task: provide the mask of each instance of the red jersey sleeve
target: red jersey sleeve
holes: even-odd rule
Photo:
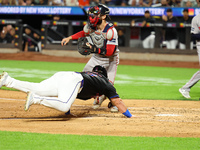
[[[106,56],[110,56],[113,55],[116,50],[116,45],[113,45],[107,44],[106,49]]]
[[[76,40],[80,38],[81,37],[85,37],[85,35],[84,31],[81,31],[76,33],[72,35],[71,34],[72,40]]]

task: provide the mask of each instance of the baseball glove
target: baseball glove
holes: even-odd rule
[[[90,55],[90,54],[92,50],[90,49],[90,45],[86,37],[82,37],[78,39],[78,52],[82,55]]]

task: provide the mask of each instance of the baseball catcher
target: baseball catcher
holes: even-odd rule
[[[97,6],[93,6],[89,8],[87,15],[88,15],[87,22],[82,31],[76,33],[68,37],[63,39],[61,43],[62,46],[67,44],[70,40],[78,40],[78,50],[81,55],[88,55],[93,54],[92,56],[84,68],[83,71],[92,71],[93,67],[97,65],[99,65],[104,66],[108,73],[108,78],[111,83],[114,84],[117,68],[119,61],[118,37],[118,35],[117,31],[112,23],[108,22],[110,20],[110,16],[109,15],[110,11],[108,7],[106,5],[102,4],[98,4]],[[102,96],[95,99],[93,108],[96,109],[100,106],[105,99],[106,98],[103,94]],[[111,112],[116,112],[119,110],[115,107],[111,107]]]

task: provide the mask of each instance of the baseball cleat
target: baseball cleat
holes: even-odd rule
[[[96,104],[95,104],[91,107],[94,109],[96,109],[100,107],[102,105]]]
[[[1,76],[0,77],[0,88],[4,85],[5,85],[6,80],[8,76],[8,73],[7,72],[3,72]]]
[[[96,109],[100,107],[102,103],[105,99],[105,96],[103,95],[101,96],[96,97],[93,103],[93,109]]]
[[[188,91],[187,91],[182,88],[180,88],[179,91],[182,95],[183,96],[188,99],[191,98]]]
[[[112,106],[110,110],[112,113],[118,112],[119,111],[117,107],[116,106]]]
[[[26,112],[29,108],[34,102],[34,94],[32,92],[28,92],[27,98],[24,108],[24,109]]]
[[[93,103],[93,107],[92,105],[93,109],[96,109],[100,107],[99,101],[99,97],[95,98],[95,99]]]

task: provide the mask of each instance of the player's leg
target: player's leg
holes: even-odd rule
[[[111,60],[106,62],[108,63],[105,65],[106,71],[107,69],[108,78],[112,83],[113,85],[114,83],[114,82],[117,70],[117,67],[119,63],[119,55],[120,54],[116,53],[115,52],[114,57],[108,58]],[[100,107],[102,103],[106,98],[103,94],[102,96],[101,96],[94,100],[93,107],[95,109],[99,108]],[[111,112],[118,112],[118,108],[116,106],[112,106],[111,108]]]
[[[98,54],[94,54],[90,59],[85,66],[83,70],[84,72],[87,71],[92,71],[93,69],[96,65],[100,65],[106,68],[107,63],[109,60],[109,58],[102,58],[98,56],[96,55]]]
[[[98,62],[94,55],[90,58],[90,59],[85,66],[83,70],[84,72],[88,71],[92,71],[92,69],[97,65],[101,65],[99,64],[98,63]]]
[[[189,94],[190,90],[200,79],[200,71],[197,71],[192,77],[183,87],[179,89],[179,92],[186,98],[191,98]]]
[[[166,41],[165,40],[167,49],[171,49],[171,45],[170,41]]]
[[[151,34],[150,37],[149,44],[149,48],[153,49],[154,48],[155,40],[155,35]]]
[[[149,48],[149,36],[147,37],[142,41],[143,47],[144,48]]]
[[[105,68],[107,71],[107,73],[110,66],[110,63],[114,62],[118,64],[119,62],[119,54],[117,53],[113,54],[116,56],[108,58],[101,57],[97,55],[94,54],[90,59],[84,68],[83,71],[92,71],[93,67],[97,65],[101,65],[101,66],[105,67]],[[102,96],[97,96],[94,101],[93,104],[93,108],[95,109],[99,108],[102,103],[106,98],[103,94]],[[113,81],[114,83],[115,76],[116,75],[112,76],[108,74],[109,81],[110,79],[112,83]]]
[[[108,73],[108,77],[109,79],[112,83],[114,86],[115,76],[116,78],[117,69],[119,62],[119,55],[117,52],[116,54],[113,61],[111,62],[110,63],[109,67],[107,71]],[[112,111],[110,112],[118,112],[118,108],[116,106],[112,106],[110,110]]]
[[[105,61],[104,67],[106,68],[108,76],[108,78],[112,83],[113,84],[114,84],[115,76],[116,76],[117,66],[119,63],[119,55],[117,52],[114,57],[109,58],[110,60]],[[102,96],[100,96],[96,98],[95,99],[93,103],[93,108],[96,109],[100,107],[103,102],[106,98],[105,94],[104,96],[103,94]]]
[[[177,44],[177,40],[175,39],[169,41],[171,46],[171,49],[176,49]]]
[[[193,50],[193,45],[194,45],[192,40],[190,43],[190,49]]]
[[[53,108],[63,112],[68,112],[71,106],[75,100],[80,89],[81,85],[81,83],[83,79],[82,75],[74,72],[63,72],[58,74],[60,75],[55,78],[55,79],[57,83],[57,87],[58,97],[50,97],[40,96],[33,93],[31,93],[32,95],[29,94],[25,107],[25,110],[28,110],[29,106],[33,104],[38,104]]]
[[[119,55],[117,52],[113,58],[113,61],[110,61],[110,64],[109,62],[107,70],[108,78],[112,83],[114,86],[115,76],[116,78],[117,69],[119,62]]]
[[[200,71],[197,71],[192,77],[183,87],[179,89],[179,92],[186,98],[190,98],[190,97],[189,93],[191,88],[200,80]],[[200,42],[198,42],[197,45],[197,51],[199,59],[200,61]]]
[[[100,58],[95,55],[93,55],[88,62],[84,68],[83,71],[92,71],[92,70],[96,65],[100,65],[106,68],[107,71],[108,66],[109,58]],[[94,100],[93,104],[93,108],[95,109],[99,108],[102,103],[106,98],[103,94],[102,96],[97,96]]]
[[[179,49],[183,50],[186,49],[186,48],[185,44],[181,43],[179,43]]]
[[[56,81],[55,79],[57,75],[58,77],[59,73],[57,73],[55,74],[51,77],[39,83],[28,82],[26,81],[21,81],[11,77],[10,78],[9,74],[6,80],[4,85],[7,87],[17,89],[24,92],[28,92],[31,91],[35,93],[36,94],[43,96],[57,96],[58,92],[57,94],[56,85],[58,84],[54,81]]]

